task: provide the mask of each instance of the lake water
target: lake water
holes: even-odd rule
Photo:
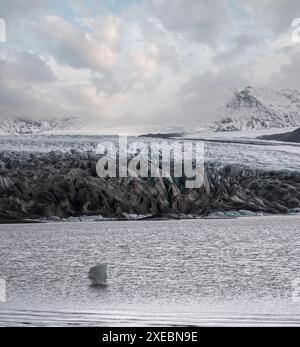
[[[300,325],[300,287],[297,294],[296,278],[300,278],[300,216],[274,216],[252,218],[172,221],[140,221],[84,223],[68,223],[0,225],[0,278],[6,280],[7,303],[0,303],[0,325],[49,326],[72,325],[104,326],[141,325],[223,325]],[[108,262],[108,286],[99,288],[91,286],[87,278],[88,268],[100,262]]]

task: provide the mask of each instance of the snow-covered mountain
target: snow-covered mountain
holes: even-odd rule
[[[79,134],[84,135],[91,134],[104,135],[121,133],[125,133],[134,135],[149,134],[176,134],[183,136],[187,134],[204,133],[208,130],[212,133],[219,132],[258,130],[272,129],[295,128],[300,127],[300,92],[288,89],[277,91],[267,88],[256,88],[249,86],[239,91],[235,92],[232,98],[227,104],[218,106],[216,113],[218,119],[204,128],[198,128],[175,125],[173,126],[132,126],[126,129],[114,127],[114,129],[103,128],[97,123],[83,122],[75,118],[65,118],[61,119],[57,118],[41,120],[32,120],[20,118],[0,118],[0,135],[35,134]]]
[[[300,126],[300,92],[288,89],[277,91],[267,88],[256,88],[249,86],[235,93],[233,98],[227,103],[225,108],[221,112],[222,118],[212,123],[209,128],[215,131],[234,131],[245,130],[296,127]]]
[[[4,118],[0,120],[0,135],[16,135],[20,134],[24,135],[31,134],[39,134],[51,132],[64,131],[71,129],[78,129],[80,126],[76,119],[72,118],[55,119],[43,120],[33,120],[18,118]]]

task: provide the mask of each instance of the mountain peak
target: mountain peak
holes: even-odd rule
[[[223,117],[219,120],[215,122],[209,127],[216,131],[231,131],[259,129],[294,127],[300,126],[300,94],[298,91],[285,89],[280,91],[273,90],[269,88],[256,88],[249,86],[234,93],[233,97],[226,105],[223,111]]]
[[[253,88],[251,87],[247,87],[239,92],[235,92],[234,97],[234,98],[225,105],[229,109],[237,110],[245,107],[246,108],[261,108],[262,106],[261,102],[259,102],[257,98],[251,94],[251,92]]]

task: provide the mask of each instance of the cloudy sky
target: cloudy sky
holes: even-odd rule
[[[300,89],[300,45],[297,41],[297,21],[291,26],[292,21],[300,15],[300,0],[294,0],[79,0],[0,0],[0,17],[5,20],[7,28],[6,43],[6,59],[0,59],[0,117],[17,116],[36,118],[76,116],[83,121],[93,121],[103,128],[119,127],[131,125],[181,125],[200,126],[217,116],[215,110],[216,106],[231,96],[233,90],[247,86],[265,86],[278,89],[287,88]]]

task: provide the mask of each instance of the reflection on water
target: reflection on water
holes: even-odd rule
[[[293,281],[300,276],[300,257],[299,216],[249,218],[233,220],[148,221],[130,222],[68,223],[20,225],[0,225],[0,276],[7,280],[7,303],[0,305],[0,325],[28,324],[39,325],[160,325],[205,325],[300,324],[300,303],[293,302]],[[87,277],[90,267],[105,262],[109,263],[107,287],[93,287]]]

